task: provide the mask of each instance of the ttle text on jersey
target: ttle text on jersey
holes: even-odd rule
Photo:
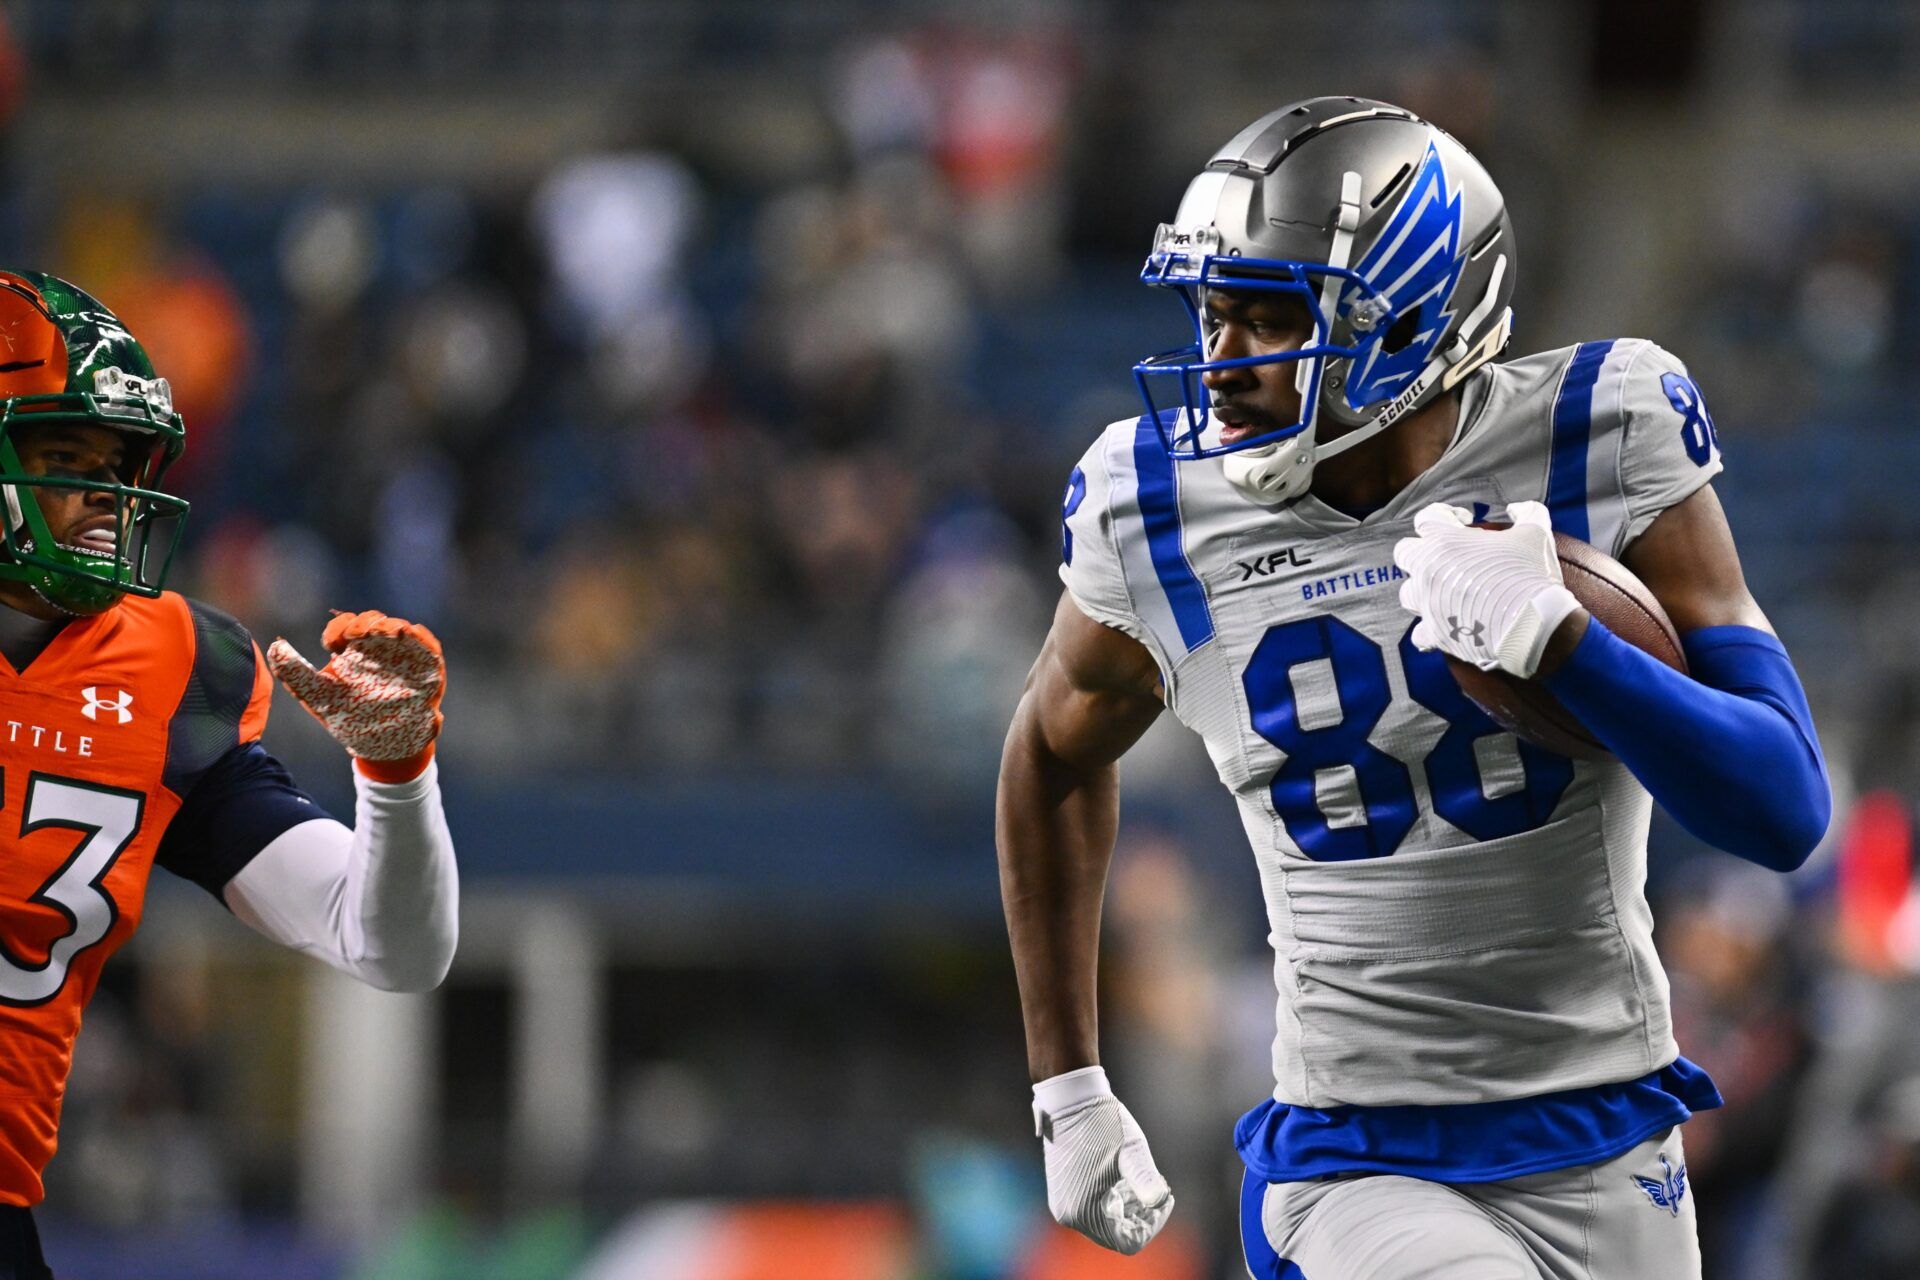
[[[64,731],[13,720],[5,721],[8,731],[8,742],[51,751],[57,754],[69,754],[84,758],[92,758],[94,741],[91,736],[77,735],[71,739],[67,738]]]

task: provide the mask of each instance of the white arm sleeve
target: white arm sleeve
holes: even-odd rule
[[[257,854],[226,886],[223,897],[236,916],[263,935],[286,946],[312,954],[352,976],[381,990],[419,992],[438,986],[450,966],[457,942],[458,880],[454,852],[437,785],[437,764],[430,764],[421,777],[395,784],[374,782],[356,773],[356,823],[351,830],[329,817],[292,826]]]

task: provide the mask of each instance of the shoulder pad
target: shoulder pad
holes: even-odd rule
[[[176,795],[184,796],[198,778],[215,761],[242,742],[257,738],[265,723],[265,709],[272,689],[248,629],[228,614],[197,601],[186,600],[193,627],[193,662],[183,694],[169,727],[168,752],[163,781]]]

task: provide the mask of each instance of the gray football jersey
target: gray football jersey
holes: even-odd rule
[[[1087,452],[1067,489],[1061,577],[1083,611],[1141,640],[1161,666],[1170,710],[1203,738],[1221,780],[1236,800],[1264,887],[1279,999],[1273,1055],[1277,1101],[1307,1106],[1473,1103],[1633,1079],[1668,1064],[1677,1054],[1643,886],[1650,796],[1618,762],[1577,762],[1525,745],[1499,729],[1461,694],[1439,654],[1414,650],[1391,551],[1422,507],[1437,500],[1496,516],[1516,500],[1545,501],[1558,528],[1616,556],[1664,510],[1706,484],[1722,467],[1712,422],[1682,364],[1646,340],[1596,342],[1487,367],[1466,382],[1456,436],[1440,460],[1382,510],[1355,520],[1309,496],[1282,509],[1255,504],[1228,485],[1218,461],[1172,462],[1148,419],[1112,424]]]

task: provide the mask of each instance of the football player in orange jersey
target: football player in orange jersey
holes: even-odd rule
[[[41,1172],[53,1153],[73,1042],[104,961],[138,926],[149,871],[156,864],[203,885],[255,930],[385,990],[427,991],[444,978],[456,945],[457,873],[432,761],[446,673],[439,643],[426,627],[374,613],[336,615],[322,637],[332,659],[317,672],[283,639],[265,657],[233,618],[162,588],[187,504],[160,488],[166,468],[184,447],[184,426],[141,346],[100,302],[43,273],[0,271],[0,1280],[49,1277],[29,1209],[42,1198]],[[358,804],[352,829],[325,815],[261,746],[271,691],[270,669],[353,755]]]

